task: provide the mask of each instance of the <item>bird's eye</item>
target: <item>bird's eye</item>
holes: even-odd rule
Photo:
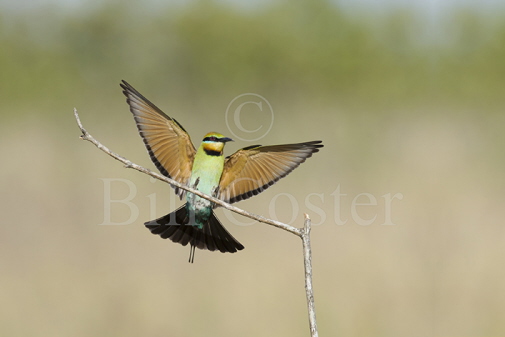
[[[211,141],[216,141],[217,140],[216,137],[212,136],[208,139]]]

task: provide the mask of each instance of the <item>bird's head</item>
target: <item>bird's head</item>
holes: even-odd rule
[[[210,132],[204,136],[203,143],[202,141],[203,148],[207,151],[217,152],[221,153],[223,150],[224,146],[226,142],[233,141],[231,138],[226,137],[221,134],[214,132]]]

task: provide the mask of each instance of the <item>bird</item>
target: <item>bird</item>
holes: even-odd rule
[[[246,147],[225,158],[223,154],[225,144],[234,140],[216,132],[210,132],[205,135],[198,149],[195,148],[188,133],[179,122],[165,113],[123,79],[120,84],[140,135],[151,159],[162,175],[173,179],[186,186],[192,187],[205,194],[213,196],[230,204],[247,199],[263,191],[291,172],[320,149],[323,145],[321,140],[293,144],[267,146],[255,145]],[[181,199],[186,196],[186,202],[183,206],[168,214],[144,224],[152,233],[185,246],[190,243],[189,262],[194,263],[195,249],[233,253],[241,250],[245,247],[226,230],[214,213],[215,204],[180,188],[174,187],[176,195]]]

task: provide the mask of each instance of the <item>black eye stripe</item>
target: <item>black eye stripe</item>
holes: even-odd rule
[[[211,141],[215,142],[220,140],[216,137],[214,136],[210,136],[212,137],[206,137],[202,140],[205,141]]]

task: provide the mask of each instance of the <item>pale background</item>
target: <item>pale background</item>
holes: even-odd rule
[[[268,217],[273,206],[278,219],[302,227],[303,213],[308,211],[317,225],[312,232],[314,283],[320,336],[505,336],[505,257],[504,198],[505,11],[500,1],[432,2],[343,2],[307,1],[293,5],[283,1],[240,4],[233,1],[196,1],[166,5],[159,1],[143,5],[123,2],[6,1],[0,2],[0,194],[0,336],[308,336],[308,322],[305,304],[301,242],[295,236],[262,224],[239,226],[218,210],[222,222],[247,249],[235,255],[197,251],[195,265],[187,264],[189,249],[158,238],[143,228],[143,222],[170,212],[179,203],[168,186],[122,166],[89,144],[81,141],[71,110],[76,107],[87,130],[113,150],[139,164],[153,169],[119,87],[121,78],[128,81],[186,128],[196,144],[208,130],[230,135],[224,116],[230,100],[243,93],[256,93],[266,98],[274,110],[274,124],[265,137],[254,143],[273,144],[323,139],[325,147],[297,170],[264,193],[237,206]],[[104,219],[104,180],[110,179],[127,179],[137,188],[134,202],[140,213],[132,225],[100,226]],[[244,109],[242,123],[251,130],[270,122],[267,115],[253,116]],[[352,215],[352,200],[362,192],[377,198],[377,206],[357,206],[357,217]],[[131,214],[125,205],[113,204],[111,208],[112,222],[126,222]],[[388,211],[382,195],[402,194],[390,204],[392,225],[383,225]],[[114,198],[124,198],[129,191],[119,182],[112,190]],[[226,146],[227,154],[253,143],[239,140]],[[149,196],[156,193],[156,209],[151,210]],[[343,195],[340,204],[334,203],[337,187]],[[297,213],[288,198],[285,193],[297,202]],[[361,221],[375,218],[365,227]]]

